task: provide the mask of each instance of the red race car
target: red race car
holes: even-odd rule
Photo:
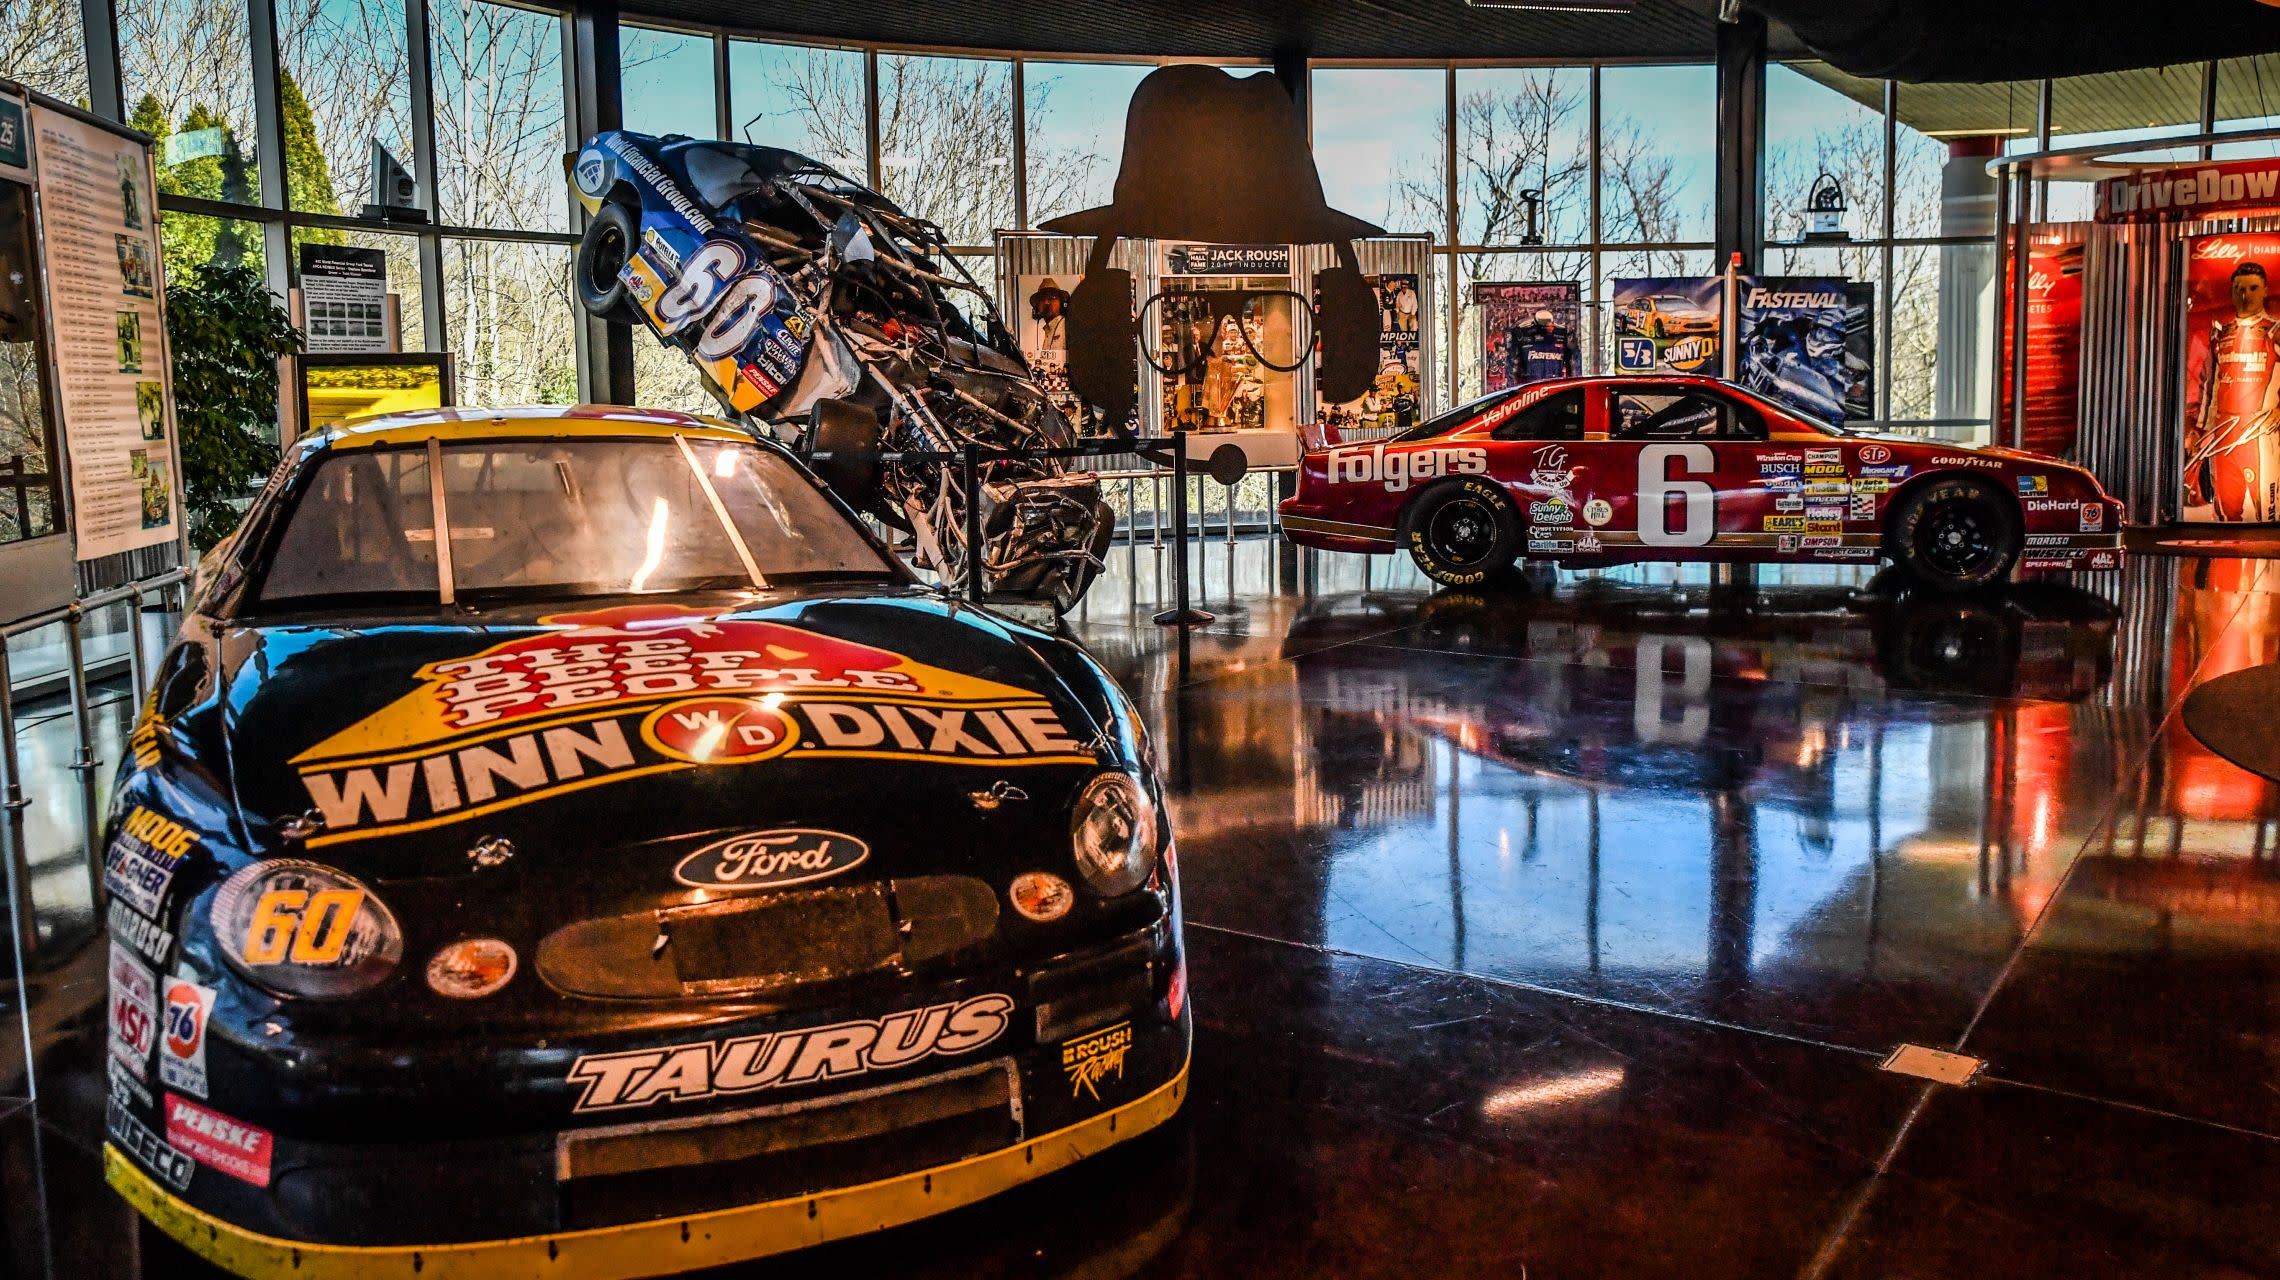
[[[1891,560],[1932,587],[1958,592],[2006,579],[2013,572],[2118,567],[2122,507],[2082,468],[2037,454],[1903,437],[1846,434],[1730,383],[1706,377],[1584,377],[1542,382],[1484,397],[1384,441],[1310,449],[1302,460],[1297,493],[1280,504],[1283,527],[1294,542],[1327,550],[1384,552],[1406,547],[1428,578],[1449,585],[1474,585],[1523,556],[1583,566],[1647,560],[1816,562]]]

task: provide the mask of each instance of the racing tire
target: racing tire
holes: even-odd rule
[[[1481,478],[1468,478],[1434,486],[1410,502],[1403,512],[1399,532],[1418,568],[1430,579],[1445,586],[1478,586],[1509,569],[1520,551],[1523,533],[1517,508],[1499,486]]]
[[[619,273],[628,260],[639,237],[638,219],[634,210],[619,202],[609,201],[590,218],[578,246],[573,282],[578,302],[587,313],[607,322],[639,326],[642,317]]]
[[[2006,581],[2020,554],[2024,540],[2019,513],[2012,504],[1980,483],[1960,477],[1939,480],[1905,497],[1894,513],[1886,535],[1887,554],[1914,579],[1934,591],[1956,594],[1980,589]]]

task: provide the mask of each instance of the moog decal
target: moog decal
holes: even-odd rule
[[[903,655],[768,621],[716,618],[701,611],[634,607],[548,618],[561,630],[512,640],[468,657],[428,664],[417,673],[422,687],[302,753],[293,761],[326,826],[309,847],[450,823],[576,790],[691,767],[748,764],[777,759],[852,757],[998,765],[1086,764],[1094,760],[1043,694],[918,663]]]
[[[584,1113],[680,1102],[850,1077],[912,1065],[931,1056],[965,1054],[997,1040],[1007,1029],[1015,1003],[1009,995],[993,994],[817,1028],[580,1057],[568,1072],[566,1083],[584,1088],[572,1111]]]

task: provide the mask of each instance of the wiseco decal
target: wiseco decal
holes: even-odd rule
[[[953,707],[883,701],[809,701],[770,697],[700,697],[670,702],[651,711],[481,735],[420,754],[304,765],[302,779],[326,827],[306,842],[310,847],[426,829],[598,786],[696,767],[727,766],[778,760],[863,758],[1003,766],[1093,763],[1094,757],[1043,701],[986,707]]]
[[[822,1027],[643,1050],[582,1056],[570,1068],[565,1082],[585,1087],[573,1110],[582,1113],[706,1099],[710,1097],[845,1078],[911,1065],[931,1056],[963,1054],[986,1046],[1005,1032],[1015,1001],[1004,994],[986,994],[963,1000]]]

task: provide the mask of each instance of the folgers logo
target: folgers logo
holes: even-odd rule
[[[1381,483],[1391,492],[1405,491],[1413,482],[1445,476],[1486,474],[1486,449],[1478,447],[1452,447],[1388,450],[1381,444],[1370,447],[1333,449],[1327,458],[1329,483]]]
[[[866,758],[1013,765],[1092,762],[1092,756],[1041,693],[918,663],[905,656],[769,621],[739,619],[670,607],[620,609],[550,618],[562,630],[510,641],[469,657],[428,664],[417,673],[423,687],[309,749],[293,760],[326,827],[308,847],[438,826],[582,789],[693,767],[750,764],[785,758]]]
[[[675,878],[684,885],[700,888],[736,890],[784,887],[826,878],[851,869],[865,861],[870,851],[864,841],[835,832],[804,829],[789,829],[742,834],[709,844],[689,855],[676,867]]]
[[[584,1088],[572,1111],[581,1113],[625,1109],[862,1076],[871,1072],[913,1065],[929,1057],[965,1054],[997,1040],[1007,1029],[1015,1003],[1009,995],[993,994],[817,1028],[580,1057],[567,1074],[566,1083]]]

